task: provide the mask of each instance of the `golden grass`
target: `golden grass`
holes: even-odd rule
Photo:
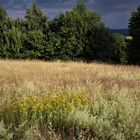
[[[39,130],[38,134],[48,138],[48,133],[46,130],[46,125],[51,124],[55,131],[58,138],[58,133],[61,137],[60,140],[63,140],[63,133],[66,137],[69,130],[70,131],[68,135],[71,137],[71,132],[74,138],[79,136],[79,140],[81,139],[80,133],[85,133],[81,135],[87,139],[88,135],[90,140],[92,138],[99,139],[107,139],[111,138],[116,140],[125,139],[140,139],[140,121],[139,117],[140,113],[140,67],[136,66],[131,66],[113,65],[94,63],[89,64],[81,62],[62,62],[58,61],[54,62],[31,61],[0,60],[0,119],[5,121],[0,123],[0,130],[3,129],[7,133],[13,133],[14,140],[19,139],[28,133],[30,136],[32,131]],[[25,125],[28,128],[24,129],[24,133],[20,131],[20,127]],[[10,130],[5,130],[4,124],[6,128],[10,125],[14,126]],[[6,137],[0,131],[0,136]],[[36,138],[28,138],[32,140]],[[66,132],[63,131],[65,127]],[[40,124],[42,128],[40,130]],[[15,132],[17,129],[19,132]],[[45,139],[51,140],[50,138]]]
[[[35,84],[40,86],[46,89],[50,86],[52,86],[55,88],[60,87],[58,86],[65,87],[76,87],[76,88],[84,86],[85,87],[89,85],[91,86],[97,84],[97,83],[109,88],[117,84],[121,87],[134,88],[140,84],[140,67],[136,66],[126,66],[114,65],[100,64],[94,63],[88,64],[80,62],[79,63],[75,62],[53,62],[31,61],[19,61],[1,60],[0,63],[0,85],[9,84],[7,85],[13,84],[17,85],[22,84],[26,81],[31,81]]]

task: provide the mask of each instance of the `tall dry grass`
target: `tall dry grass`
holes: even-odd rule
[[[107,90],[108,90],[115,85],[117,85],[121,88],[125,87],[130,89],[138,87],[140,83],[140,68],[137,66],[130,66],[110,65],[94,63],[91,64],[71,62],[53,62],[31,61],[9,61],[1,60],[0,63],[0,84],[1,86],[6,84],[9,85],[15,84],[16,85],[20,85],[27,81],[30,81],[44,89],[48,90],[49,87],[54,88],[52,89],[59,88],[80,88],[84,87],[85,88],[88,86],[96,86],[96,84],[99,84]]]
[[[136,140],[140,140],[140,72],[140,67],[136,66],[109,65],[105,64],[93,63],[88,64],[81,62],[61,62],[25,61],[4,60],[0,60],[0,120],[3,120],[0,124],[0,138],[17,140],[23,139],[27,140],[42,139],[53,140],[59,139],[63,140],[64,139],[72,140],[77,139],[82,140],[93,139],[106,140],[110,139],[117,140],[123,140],[127,139]]]

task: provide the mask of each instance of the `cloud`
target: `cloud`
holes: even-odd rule
[[[94,4],[89,4],[90,9],[95,10],[101,15],[104,21],[107,25],[108,26],[112,28],[127,28],[128,26],[128,22],[132,12],[137,8],[140,3],[139,0],[96,0],[92,3]]]
[[[107,25],[108,26],[112,28],[127,28],[128,21],[131,15],[131,12],[135,10],[138,6],[140,4],[139,0],[85,0],[86,5],[92,10],[97,11],[102,17],[104,21]],[[47,15],[51,18],[57,15],[61,12],[63,12],[72,8],[76,5],[77,1],[78,0],[35,0],[43,9]],[[31,6],[33,0],[0,0],[0,4],[4,5],[8,11],[9,14],[15,18],[18,17],[23,17],[25,13],[25,9]]]

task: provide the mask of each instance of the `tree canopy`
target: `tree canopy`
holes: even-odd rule
[[[128,61],[134,63],[139,63],[140,59],[140,46],[139,48],[140,40],[140,7],[138,7],[137,11],[132,14],[129,25],[129,30],[130,34],[133,38],[129,45],[126,41],[126,37],[122,35],[118,34],[112,34],[103,22],[99,14],[95,12],[88,9],[84,3],[80,1],[74,8],[70,10],[60,14],[58,16],[51,20],[48,19],[47,15],[45,15],[40,7],[35,3],[31,4],[33,5],[26,10],[24,18],[13,19],[8,16],[6,11],[4,7],[0,6],[0,58],[26,59],[32,59],[55,60],[59,59],[62,60],[81,60],[90,62],[91,61],[101,61],[105,62],[114,63],[126,64]],[[127,58],[129,53],[129,59]]]

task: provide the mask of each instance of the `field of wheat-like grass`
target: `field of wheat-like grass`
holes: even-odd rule
[[[54,62],[31,61],[0,60],[0,140],[74,140],[140,140],[140,66],[129,66],[113,65],[94,63],[89,64],[81,62],[62,62],[58,61]]]

